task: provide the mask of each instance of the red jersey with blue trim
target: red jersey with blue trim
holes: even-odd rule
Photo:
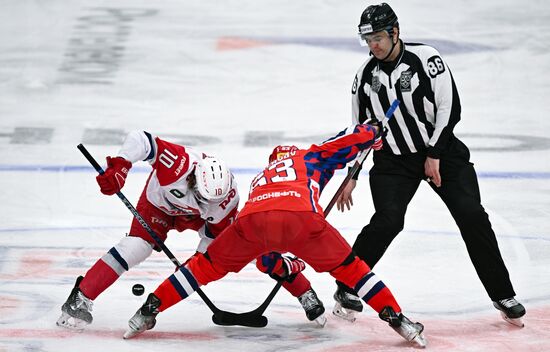
[[[323,210],[318,201],[325,186],[334,174],[335,170],[344,168],[346,164],[354,160],[360,151],[370,147],[373,143],[376,131],[372,126],[360,124],[348,128],[319,145],[313,145],[307,149],[300,149],[294,148],[280,157],[272,161],[262,172],[258,174],[252,182],[249,198],[244,207],[239,213],[240,217],[253,213],[271,210],[311,211],[323,214]]]

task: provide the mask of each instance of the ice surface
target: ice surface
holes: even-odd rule
[[[223,157],[235,171],[241,194],[247,194],[248,185],[274,144],[291,142],[303,146],[319,141],[346,126],[350,120],[350,88],[355,72],[367,55],[355,42],[357,20],[367,3],[360,1],[122,1],[57,1],[7,0],[0,2],[0,199],[2,219],[0,230],[0,351],[288,351],[399,351],[412,349],[368,308],[353,325],[331,316],[324,330],[307,321],[297,299],[281,291],[266,312],[270,324],[264,329],[213,326],[210,311],[196,295],[160,315],[155,329],[132,341],[121,340],[129,319],[145,298],[132,296],[131,285],[140,282],[151,292],[174,269],[166,256],[156,253],[147,261],[124,276],[95,301],[93,324],[81,334],[55,327],[55,322],[76,278],[128,231],[131,215],[117,198],[101,196],[96,187],[93,171],[75,147],[82,141],[97,159],[116,153],[124,135],[135,128],[149,131],[174,141],[189,144]],[[409,318],[423,322],[431,351],[550,351],[550,184],[549,139],[550,5],[547,1],[411,1],[390,2],[399,17],[404,40],[431,43],[438,47],[451,68],[461,94],[463,115],[455,132],[470,146],[480,179],[483,203],[489,214],[520,301],[527,307],[524,330],[503,322],[479,282],[456,227],[446,208],[427,185],[422,185],[409,207],[405,226],[375,270],[395,294]],[[256,308],[275,283],[251,266],[203,289],[223,309],[241,312]],[[366,174],[356,190],[353,212],[330,214],[329,219],[351,243],[373,213]],[[172,234],[166,244],[182,260],[193,252],[198,241],[195,233]],[[329,312],[332,308],[334,285],[330,276],[305,270]],[[147,165],[135,165],[123,193],[135,204],[147,176]],[[321,200],[326,204],[343,178],[339,173],[327,188]]]

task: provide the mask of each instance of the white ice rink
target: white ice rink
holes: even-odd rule
[[[143,129],[173,141],[194,146],[225,158],[235,172],[243,198],[256,171],[262,167],[273,144],[290,143],[307,146],[344,128],[350,121],[350,90],[354,75],[368,54],[355,40],[359,16],[369,2],[352,0],[250,1],[2,0],[0,8],[0,351],[259,351],[404,351],[412,349],[367,307],[354,325],[328,315],[328,325],[322,330],[308,322],[297,300],[281,290],[265,313],[269,319],[267,328],[218,327],[211,322],[211,313],[196,294],[158,316],[156,328],[129,342],[121,339],[129,319],[145,298],[132,296],[131,285],[142,282],[149,293],[174,270],[171,262],[160,252],[124,276],[95,301],[93,324],[81,334],[55,327],[60,310],[76,279],[128,231],[132,215],[117,198],[100,195],[93,170],[75,147],[83,142],[98,160],[116,153],[127,131]],[[397,0],[390,3],[399,16],[403,39],[436,45],[450,66],[461,95],[463,115],[454,132],[470,147],[479,177],[483,204],[488,212],[519,299],[526,307],[525,328],[518,329],[502,321],[477,278],[457,229],[444,205],[426,184],[422,185],[409,207],[405,227],[374,270],[394,292],[406,314],[424,324],[430,351],[550,351],[550,117],[550,1]],[[254,309],[269,292],[274,283],[251,266],[203,289],[220,308],[240,312]],[[363,174],[355,193],[355,207],[346,214],[332,212],[328,218],[351,243],[373,213],[367,174]],[[182,261],[192,254],[198,241],[195,233],[172,234],[166,244]],[[331,276],[305,270],[328,311],[332,311],[334,287]],[[147,176],[147,164],[136,164],[122,192],[135,204]],[[325,190],[321,201],[326,204],[343,178],[340,172]]]

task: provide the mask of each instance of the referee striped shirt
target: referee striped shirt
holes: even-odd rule
[[[401,42],[401,51],[396,61],[389,63],[381,62],[371,55],[367,61],[358,69],[352,88],[352,124],[381,121],[394,99],[400,99],[400,104],[388,124],[388,132],[384,138],[384,148],[396,155],[404,155],[427,150],[427,155],[437,159],[446,147],[455,125],[460,119],[461,108],[458,93],[450,70],[437,50],[427,45]]]

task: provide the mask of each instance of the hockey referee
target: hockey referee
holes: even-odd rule
[[[372,268],[380,259],[392,241],[403,228],[406,209],[422,180],[427,180],[430,186],[444,202],[458,226],[473,265],[494,306],[506,321],[519,326],[523,326],[521,318],[525,313],[525,308],[514,299],[515,293],[488,216],[480,202],[480,194],[476,173],[471,162],[468,147],[453,134],[454,126],[460,121],[461,107],[457,88],[450,70],[437,50],[427,45],[414,43],[404,43],[400,38],[400,30],[397,16],[387,3],[367,7],[361,16],[359,26],[359,37],[363,46],[368,46],[371,55],[359,69],[352,85],[352,123],[380,123],[393,100],[398,99],[401,103],[388,124],[387,131],[375,145],[373,156],[373,166],[370,171],[370,185],[375,212],[368,225],[361,230],[353,246],[354,252]],[[334,297],[336,302],[334,314],[352,321],[354,312],[362,310],[361,302],[350,289],[339,283]],[[358,172],[349,183],[336,203],[340,211],[349,210],[352,204],[352,192],[357,183]]]

